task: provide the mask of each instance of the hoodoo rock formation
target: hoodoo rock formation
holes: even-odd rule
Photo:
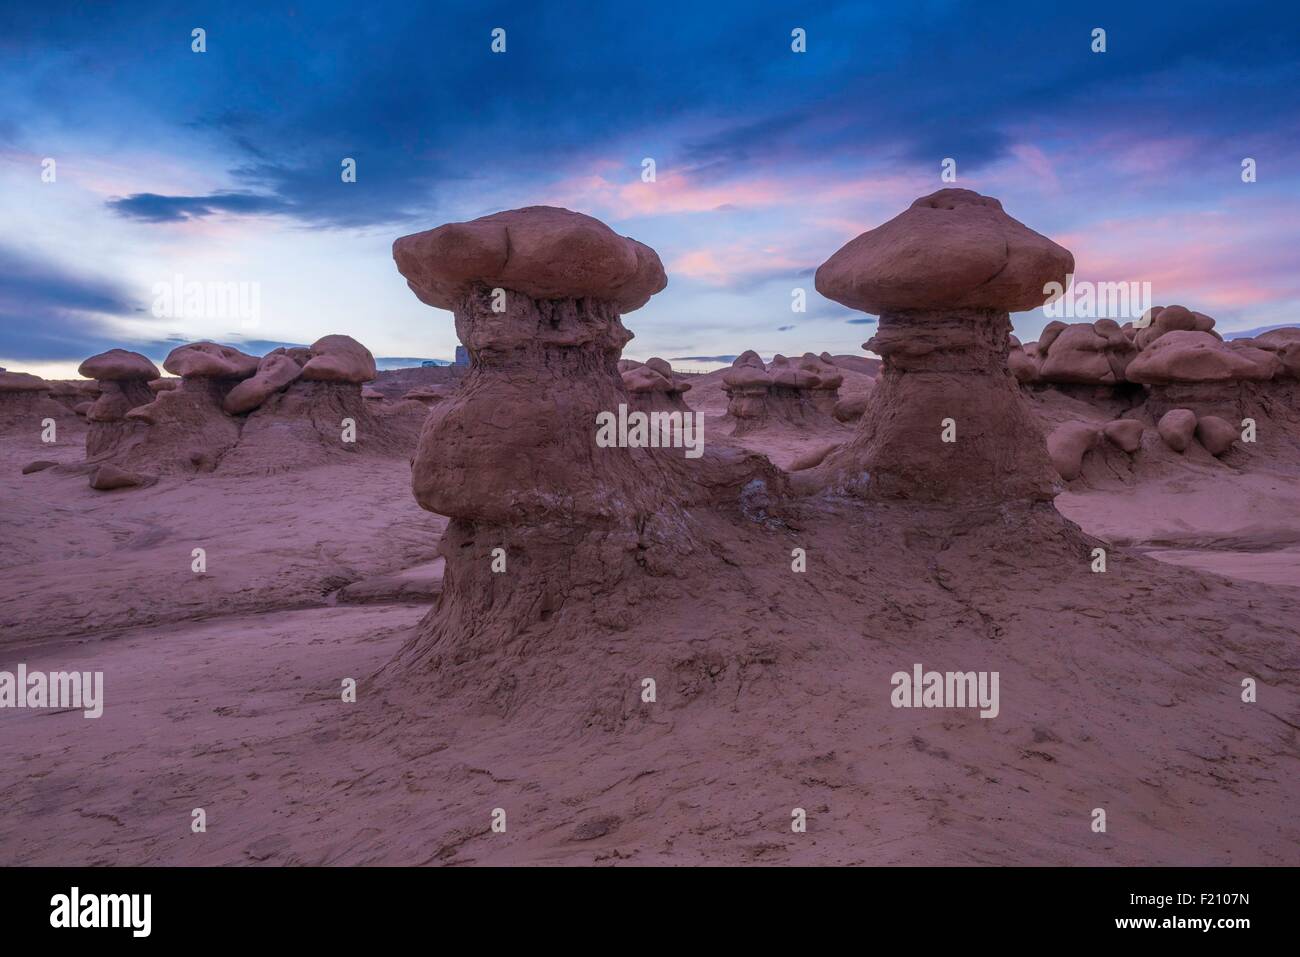
[[[644,412],[661,411],[672,411],[687,412],[691,411],[683,395],[691,389],[691,384],[683,378],[675,374],[670,364],[662,358],[653,357],[643,364],[635,360],[619,359],[618,366],[622,380],[631,400],[631,407]]]
[[[66,415],[70,410],[64,405],[50,397],[51,384],[37,376],[0,369],[0,421],[16,424],[27,418],[32,430],[39,430],[41,421],[46,417]]]
[[[90,426],[86,441],[86,458],[91,461],[109,453],[143,428],[140,422],[127,419],[127,413],[133,409],[151,403],[155,397],[147,383],[159,377],[158,368],[142,354],[120,349],[113,349],[85,360],[78,369],[80,375],[95,380],[100,391],[98,397],[85,415]]]
[[[81,374],[97,378],[101,395],[87,413],[91,424],[85,460],[92,466],[110,464],[124,473],[140,475],[142,485],[157,475],[184,475],[221,469],[229,474],[270,473],[321,465],[337,456],[372,451],[385,455],[408,455],[418,437],[419,415],[377,415],[379,403],[365,403],[361,385],[376,376],[374,357],[362,344],[347,336],[329,335],[307,348],[278,348],[260,358],[210,341],[176,347],[167,357],[163,367],[178,378],[162,380],[152,362],[138,354],[115,349],[82,363]]]
[[[422,302],[453,310],[457,334],[470,353],[471,369],[454,396],[433,406],[422,433],[413,467],[413,492],[422,507],[453,518],[442,541],[447,570],[439,603],[401,657],[403,666],[438,672],[470,657],[469,646],[486,652],[519,642],[554,617],[592,615],[615,622],[684,577],[698,546],[685,510],[729,503],[758,509],[781,481],[767,459],[726,445],[707,444],[697,459],[681,447],[638,447],[629,440],[611,448],[597,441],[599,418],[630,402],[618,365],[620,350],[632,337],[619,318],[667,285],[659,258],[651,249],[582,214],[549,207],[529,207],[400,238],[393,245],[397,267]],[[509,578],[493,572],[507,563]]]
[[[998,200],[963,189],[944,189],[914,202],[903,214],[849,242],[816,271],[816,289],[835,302],[881,316],[878,334],[865,346],[881,356],[884,364],[871,402],[854,438],[816,469],[818,480],[868,497],[926,502],[992,503],[1011,499],[1044,500],[1052,496],[1053,473],[1040,432],[1008,367],[1010,312],[1035,308],[1044,302],[1047,283],[1064,283],[1074,266],[1071,253],[1007,215]]]
[[[256,375],[259,359],[233,348],[210,342],[199,342],[176,347],[164,360],[164,370],[181,378],[178,387],[159,391],[151,403],[131,410],[127,417],[145,423],[149,426],[129,448],[114,450],[113,464],[130,469],[143,469],[160,474],[214,470],[223,455],[239,440],[240,427],[223,409],[223,401],[239,382]]]
[[[362,386],[377,376],[373,354],[361,343],[346,335],[327,335],[305,349],[276,350],[263,358],[256,375],[243,383],[226,398],[240,407],[249,406],[238,443],[223,461],[223,469],[232,473],[268,473],[321,464],[340,457],[362,453],[409,454],[419,423],[377,416],[377,409],[363,398]]]
[[[739,436],[764,427],[776,425],[815,427],[830,425],[839,399],[839,388],[843,381],[843,373],[828,357],[806,353],[796,360],[778,354],[766,366],[756,352],[749,350],[738,357],[723,377],[723,386],[728,398],[727,416],[735,423],[732,434]]]

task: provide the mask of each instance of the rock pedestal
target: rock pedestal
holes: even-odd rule
[[[1033,309],[1047,299],[1046,284],[1066,281],[1074,258],[1065,250],[1006,215],[998,201],[967,190],[947,189],[916,201],[905,213],[848,243],[817,271],[816,288],[830,299],[880,316],[879,333],[866,345],[884,360],[872,402],[853,439],[817,468],[815,481],[871,498],[936,503],[986,504],[1050,499],[1054,475],[1041,434],[1029,413],[1008,363],[1011,311]]]

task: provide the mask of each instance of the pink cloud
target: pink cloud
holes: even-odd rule
[[[680,254],[669,263],[669,274],[684,276],[714,285],[728,285],[770,273],[793,272],[817,265],[791,256],[788,251],[772,246],[758,246],[744,242],[737,242],[726,246],[694,249]]]

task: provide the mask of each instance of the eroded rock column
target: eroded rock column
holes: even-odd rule
[[[1006,215],[998,201],[967,190],[947,189],[917,200],[905,213],[849,242],[817,271],[816,288],[829,299],[880,316],[879,333],[866,345],[884,360],[874,396],[854,438],[820,465],[812,481],[873,498],[931,503],[990,504],[1051,498],[1053,474],[1042,437],[1007,366],[1011,328],[1009,312],[1032,309],[1046,301],[1045,284],[1064,281],[1074,267],[1071,253]]]

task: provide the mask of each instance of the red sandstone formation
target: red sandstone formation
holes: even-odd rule
[[[83,361],[78,370],[80,375],[96,380],[101,393],[85,416],[91,425],[86,442],[86,459],[92,460],[106,454],[140,430],[140,423],[127,419],[127,413],[134,408],[149,404],[155,398],[147,383],[158,378],[159,372],[152,362],[141,354],[120,349],[113,349]]]
[[[1039,361],[1034,380],[1043,382],[1088,385],[1113,385],[1125,380],[1127,367],[1137,353],[1137,349],[1113,319],[1101,319],[1093,323],[1070,324],[1049,337],[1046,328],[1038,343],[1037,354]]]
[[[1163,385],[1173,383],[1214,383],[1230,381],[1266,381],[1281,371],[1281,363],[1274,354],[1265,350],[1225,343],[1210,332],[1174,330],[1165,333],[1145,347],[1129,365],[1127,376],[1131,381],[1149,385]]]
[[[1134,341],[1138,349],[1144,350],[1159,338],[1170,331],[1194,331],[1207,333],[1215,338],[1221,338],[1214,330],[1215,320],[1202,313],[1192,311],[1181,305],[1172,305],[1167,307],[1153,306],[1143,317],[1146,324],[1143,328],[1134,329]]]
[[[232,415],[248,413],[259,407],[273,394],[286,388],[302,375],[303,366],[292,357],[280,350],[267,355],[260,360],[255,374],[236,385],[223,399],[223,409]]]
[[[691,389],[691,383],[674,373],[670,364],[662,358],[654,357],[645,363],[624,359],[619,360],[618,367],[624,385],[628,392],[632,408],[643,411],[670,411],[691,412],[683,394]]]
[[[1005,214],[998,200],[961,189],[945,189],[914,202],[906,212],[851,241],[817,270],[816,287],[827,298],[880,316],[879,333],[865,346],[883,357],[883,367],[873,398],[854,438],[815,471],[820,482],[868,496],[934,502],[991,502],[1011,499],[1042,500],[1052,497],[1052,469],[1039,431],[1008,368],[1010,313],[1042,305],[1046,283],[1063,281],[1074,268],[1071,253]]]
[[[1175,409],[1163,414],[1157,425],[1157,429],[1163,441],[1174,451],[1183,452],[1190,446],[1195,432],[1197,421],[1195,413],[1186,409]]]
[[[226,397],[240,382],[257,374],[259,360],[234,348],[210,342],[199,342],[176,347],[163,362],[164,370],[181,377],[179,385],[173,389],[159,391],[151,403],[131,410],[126,417],[149,427],[112,450],[111,457],[114,464],[127,469],[162,474],[212,471],[240,437],[240,426],[222,409]]]
[[[1211,455],[1220,456],[1228,452],[1239,439],[1239,429],[1219,416],[1207,415],[1197,418],[1196,437]]]
[[[1083,458],[1085,453],[1097,445],[1101,437],[1101,431],[1094,425],[1084,422],[1067,422],[1057,427],[1047,438],[1047,449],[1053,465],[1061,478],[1069,481],[1078,477],[1082,469]]]
[[[278,348],[260,359],[233,348],[205,341],[174,348],[163,365],[179,379],[159,379],[157,369],[143,356],[117,349],[86,361],[81,373],[98,377],[103,392],[90,413],[92,429],[87,445],[87,460],[93,464],[111,464],[127,474],[140,473],[141,483],[125,483],[118,478],[97,480],[96,489],[110,480],[115,488],[147,483],[153,475],[211,471],[219,466],[228,473],[273,472],[319,465],[336,455],[372,451],[387,455],[407,454],[414,445],[419,422],[412,416],[376,416],[377,409],[362,399],[361,384],[375,377],[374,358],[364,346],[347,336],[322,337],[309,348]]]
[[[20,426],[25,421],[34,433],[39,432],[44,418],[62,416],[68,413],[68,408],[50,397],[51,385],[39,377],[25,373],[10,372],[0,369],[0,422]]]
[[[1107,423],[1102,428],[1103,435],[1121,450],[1131,454],[1137,452],[1141,447],[1142,436],[1145,430],[1144,423],[1139,420],[1124,418],[1120,418]]]
[[[447,571],[439,603],[399,659],[398,674],[413,668],[446,679],[475,655],[517,643],[540,624],[552,631],[560,615],[579,628],[590,627],[591,614],[610,619],[630,613],[629,604],[649,600],[688,569],[700,545],[684,510],[727,504],[757,512],[781,482],[765,458],[708,442],[697,459],[684,448],[604,447],[597,441],[599,419],[629,402],[617,364],[621,349],[631,337],[619,314],[638,307],[667,283],[656,253],[585,215],[547,207],[529,207],[404,237],[394,242],[394,260],[419,299],[454,312],[457,333],[471,355],[471,367],[455,396],[434,406],[423,429],[413,468],[413,491],[422,507],[453,518],[442,541]],[[492,573],[495,548],[509,565],[509,579]]]
[[[724,389],[728,397],[727,416],[735,423],[732,434],[738,436],[760,429],[775,426],[792,426],[800,428],[821,428],[831,425],[839,398],[838,391],[843,381],[843,374],[829,357],[805,353],[800,359],[791,359],[779,354],[767,365],[750,349],[737,358],[723,377]]]
[[[409,455],[420,422],[376,414],[380,411],[362,397],[362,385],[376,377],[375,363],[371,352],[353,338],[342,335],[327,335],[305,349],[276,350],[263,359],[256,386],[241,382],[251,393],[245,397],[232,392],[238,405],[251,408],[243,422],[239,441],[223,461],[223,470],[233,473],[268,473],[316,465],[355,454]]]

